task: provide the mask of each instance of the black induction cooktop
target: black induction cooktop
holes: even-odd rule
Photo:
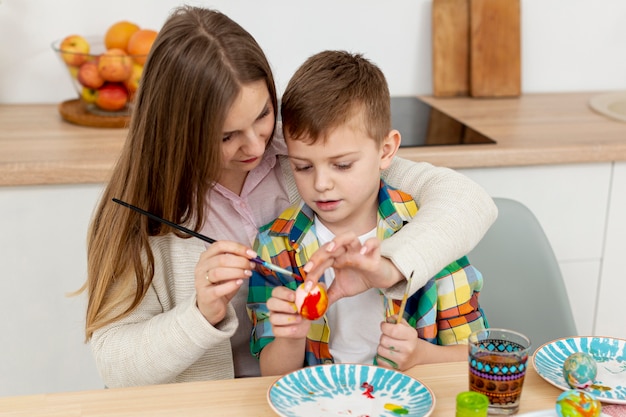
[[[391,107],[392,127],[400,132],[402,139],[400,147],[431,146],[481,144],[492,144],[496,142],[426,103],[417,97],[404,97],[396,96],[391,98]]]

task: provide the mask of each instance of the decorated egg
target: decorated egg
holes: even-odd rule
[[[597,374],[597,365],[594,359],[589,354],[582,352],[578,352],[569,356],[563,363],[563,374],[564,378],[570,387],[576,389],[583,389],[588,387],[593,384]]]
[[[306,290],[304,284],[301,284],[296,290],[296,298],[295,303],[300,314],[305,318],[311,320],[315,320],[323,316],[328,306],[328,297],[325,288],[319,284],[315,286],[309,291]]]
[[[559,417],[598,417],[601,413],[601,403],[592,395],[586,392],[579,390],[569,390],[564,392],[557,398],[556,407],[556,412]]]

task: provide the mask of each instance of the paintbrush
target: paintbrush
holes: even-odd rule
[[[413,271],[407,280],[407,284],[396,319],[395,324],[401,323],[403,319],[403,315],[406,307],[409,291],[413,276]],[[394,369],[398,369],[398,364],[392,360],[382,356],[377,353],[374,359],[374,364],[377,365],[381,359],[382,360],[390,364]],[[389,298],[387,298],[387,306],[388,304],[387,312],[392,314],[393,309],[392,305],[393,301]],[[394,348],[392,345],[389,349],[393,352]]]
[[[216,240],[187,228],[162,218],[154,214],[135,206],[115,198],[113,198],[112,201],[135,211],[157,221],[204,241],[212,244],[216,242]],[[258,256],[255,258],[251,259],[252,262],[284,275],[300,279],[299,276],[283,268],[267,262]]]
[[[407,284],[399,310],[398,314],[397,315],[396,324],[401,323],[405,309],[412,280],[414,271],[412,271],[411,274],[408,279]]]

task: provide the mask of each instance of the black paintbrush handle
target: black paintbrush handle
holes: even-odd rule
[[[216,240],[196,232],[192,230],[162,218],[140,208],[115,198],[113,198],[112,201],[119,204],[131,209],[152,219],[158,221],[171,227],[195,237],[211,244],[216,242]]]
[[[216,240],[179,225],[170,221],[164,219],[154,214],[135,206],[115,198],[113,198],[112,201],[126,207],[131,209],[156,221],[158,221],[171,227],[195,237],[211,244],[216,242]],[[250,260],[253,262],[286,275],[298,278],[298,276],[287,270],[278,266],[268,263],[258,256]]]

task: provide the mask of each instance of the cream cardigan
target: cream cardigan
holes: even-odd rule
[[[197,308],[194,281],[194,269],[200,255],[205,249],[204,243],[196,239],[182,239],[170,234],[150,239],[155,261],[155,273],[153,281],[140,305],[128,316],[95,332],[91,340],[91,345],[101,377],[107,387],[116,387],[214,379],[226,379],[234,377],[230,338],[237,332],[238,322],[232,303],[224,320],[216,328],[206,321]],[[464,176],[450,169],[435,167],[426,163],[415,163],[397,158],[383,176],[389,184],[411,194],[421,208],[418,215],[398,233],[382,243],[381,253],[392,260],[405,277],[414,272],[411,291],[413,293],[451,261],[468,253],[478,242],[496,218],[497,210],[492,200],[481,187]],[[291,202],[299,199],[291,171],[284,157],[279,156]],[[400,283],[385,292],[396,299],[401,297],[406,284]]]

